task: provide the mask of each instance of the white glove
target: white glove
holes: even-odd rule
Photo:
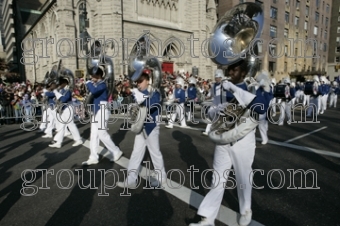
[[[137,89],[135,87],[132,91],[133,94],[138,104],[140,104],[144,102],[147,97],[148,96],[144,94]]]
[[[228,81],[224,81],[226,82],[223,82],[223,88],[226,90],[228,90],[233,93],[239,104],[243,107],[247,107],[256,96],[257,95],[251,94],[251,93],[240,88]]]
[[[92,80],[89,80],[85,82],[87,83],[85,84],[92,83]]]
[[[54,90],[53,91],[55,95],[57,100],[59,100],[61,96],[62,96],[64,95],[60,94],[56,89]]]
[[[270,84],[267,83],[269,82],[267,82],[263,79],[262,79],[259,84],[262,88],[263,86],[264,91],[266,92],[270,92]]]

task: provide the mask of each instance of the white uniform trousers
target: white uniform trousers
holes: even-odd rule
[[[317,104],[318,108],[318,114],[320,114],[321,110],[321,101],[322,97],[320,94],[317,98],[318,102],[318,106]]]
[[[134,142],[134,147],[130,159],[128,167],[128,173],[127,184],[131,184],[135,183],[136,179],[137,179],[141,164],[145,154],[146,148],[147,146],[155,171],[162,175],[158,175],[160,182],[166,181],[167,176],[165,170],[163,158],[162,154],[160,150],[159,137],[160,127],[158,122],[156,126],[147,138],[144,137],[144,133],[142,132],[136,135]]]
[[[109,110],[104,108],[101,105],[100,108],[96,114],[91,116],[94,117],[94,121],[92,117],[90,140],[90,154],[89,159],[94,160],[98,160],[99,156],[98,155],[99,142],[102,141],[102,142],[110,153],[111,153],[113,157],[119,155],[121,151],[119,147],[115,145],[111,138],[109,134],[105,128],[107,128],[107,126],[110,114]],[[105,101],[101,101],[100,104],[107,104],[107,102]]]
[[[305,106],[309,106],[310,100],[310,95],[305,95],[304,107]]]
[[[43,109],[42,116],[42,121],[39,127],[40,130],[42,130],[46,129],[47,125],[48,113],[48,108],[44,110]]]
[[[216,218],[217,217],[226,187],[225,185],[229,174],[224,174],[226,170],[230,170],[232,166],[234,167],[236,179],[239,204],[241,214],[245,214],[247,210],[251,210],[252,175],[251,177],[252,169],[252,164],[254,159],[256,143],[255,138],[255,128],[241,140],[236,143],[232,146],[228,145],[216,145],[214,154],[213,167],[215,171],[213,174],[212,188],[203,200],[199,207],[198,214],[199,215],[207,218],[208,222],[213,223]]]
[[[267,143],[268,139],[267,133],[268,129],[268,122],[266,117],[266,113],[264,114],[259,114],[259,124],[258,126],[259,130],[262,140],[263,143]]]
[[[179,121],[180,119],[181,126],[186,126],[185,113],[184,103],[182,103],[177,105],[173,105],[171,106],[176,106],[176,110],[175,113],[172,113],[171,119],[168,124],[171,126],[172,126],[175,121],[178,115]]]
[[[337,101],[338,97],[335,93],[334,93],[330,94],[329,108],[330,107],[332,107],[334,103],[334,108],[336,108]]]
[[[284,120],[286,116],[288,124],[290,124],[291,118],[291,110],[292,104],[291,106],[291,101],[287,102],[285,101],[281,101],[280,112],[279,122],[278,125],[282,125],[284,124]]]
[[[320,96],[321,101],[321,105],[320,110],[322,114],[326,109],[327,103],[327,97],[329,96],[326,95],[322,95],[324,96]]]
[[[55,140],[58,144],[62,144],[66,128],[67,126],[75,141],[77,141],[82,140],[79,133],[78,129],[75,123],[74,122],[74,110],[73,106],[69,105],[68,107],[64,109],[61,115],[59,114],[56,118],[57,133],[54,138],[54,142]]]
[[[276,116],[276,108],[277,110],[275,103],[276,105],[276,98],[275,97],[273,98],[272,99],[269,104],[269,105],[271,108],[271,114],[272,116]]]
[[[53,136],[52,135],[52,131],[54,127],[55,129],[56,125],[56,109],[47,108],[47,115],[48,113],[47,120],[50,122],[48,123],[47,124],[47,128],[46,126],[45,134]]]
[[[314,116],[318,115],[318,111],[319,97],[312,96],[311,98],[310,96],[310,102],[309,100],[310,104],[308,105],[307,112],[307,116],[311,117],[311,116],[315,117]],[[313,114],[312,116],[312,112],[314,112]]]

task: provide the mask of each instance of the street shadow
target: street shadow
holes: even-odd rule
[[[93,202],[94,197],[100,192],[101,180],[101,173],[98,169],[105,169],[105,171],[113,168],[112,164],[107,164],[104,168],[102,163],[101,165],[95,165],[88,167],[84,167],[81,173],[76,177],[78,181],[74,182],[78,185],[75,185],[70,194],[66,199],[59,207],[45,225],[51,226],[52,225],[81,225],[86,215],[91,209]],[[91,182],[93,186],[98,187],[98,189],[94,189],[89,187],[85,189],[80,187],[90,185]],[[86,169],[88,168],[93,170],[94,175],[92,178],[90,174]]]
[[[9,185],[0,191],[0,198],[5,197],[0,204],[0,220],[2,220],[10,210],[22,196],[20,192],[23,187],[23,182],[22,177]],[[78,151],[78,148],[72,148],[60,153],[45,153],[44,155],[46,159],[42,164],[38,165],[35,169],[49,169],[54,165],[65,160],[70,156]],[[32,154],[32,151],[36,151],[39,147],[40,143],[34,143],[31,147],[27,152]],[[41,171],[36,173],[35,181],[39,180],[42,175]],[[29,181],[30,179],[30,174],[27,174],[26,180]],[[32,192],[31,188],[27,190]]]
[[[142,189],[144,190],[139,194],[133,194],[130,199],[128,206],[127,215],[127,225],[130,226],[153,225],[161,226],[170,225],[166,223],[172,216],[174,213],[173,208],[164,190],[160,189],[152,190],[146,190]]]

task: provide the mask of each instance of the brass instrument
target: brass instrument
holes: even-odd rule
[[[260,37],[263,27],[264,15],[261,6],[254,3],[242,3],[234,7],[225,14],[216,25],[214,29],[208,45],[208,50],[210,55],[215,57],[210,59],[216,64],[226,68],[243,60],[247,65],[248,72],[247,77],[250,78],[254,77],[260,67],[257,56],[258,50],[256,39]],[[217,120],[212,120],[212,126],[209,135],[210,139],[217,144],[223,145],[235,142],[242,138],[255,128],[258,124],[250,115],[251,111],[241,104],[236,95],[230,102],[222,105],[223,109],[219,109],[220,114]],[[255,93],[255,86],[248,94]],[[227,78],[222,80],[221,84],[231,78]]]
[[[137,42],[137,48],[132,50],[129,59],[129,66],[128,68],[130,80],[132,81],[131,84],[137,81],[142,74],[145,69],[149,69],[151,72],[150,80],[151,80],[150,84],[148,88],[149,96],[152,97],[153,93],[157,91],[159,92],[162,80],[161,67],[160,63],[157,58],[148,56],[147,53],[150,48],[150,43],[149,39],[147,35],[143,35]],[[130,104],[130,114],[132,123],[131,127],[131,131],[138,134],[142,131],[145,120],[147,116],[147,109],[145,106],[141,106],[137,104]]]

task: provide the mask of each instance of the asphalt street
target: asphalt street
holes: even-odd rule
[[[124,156],[116,163],[109,162],[107,150],[100,148],[101,158],[99,164],[85,167],[80,164],[89,157],[90,125],[77,124],[85,143],[77,147],[72,147],[73,142],[72,137],[66,137],[62,148],[56,149],[48,147],[50,140],[41,138],[42,134],[35,131],[28,132],[21,129],[17,124],[3,125],[0,129],[0,225],[156,225],[187,225],[200,219],[196,214],[199,204],[208,191],[212,173],[206,169],[212,169],[214,145],[207,136],[200,134],[206,127],[202,122],[196,124],[188,123],[189,129],[176,126],[172,129],[168,129],[161,125],[160,142],[166,169],[168,173],[167,182],[163,189],[149,189],[146,179],[149,157],[147,151],[144,159],[141,183],[136,190],[125,190],[111,186],[118,180],[122,181],[134,144],[134,134],[130,131],[120,129],[124,124],[120,118],[116,123],[108,125],[113,142],[124,152]],[[301,226],[340,225],[340,200],[339,191],[340,185],[339,108],[326,110],[323,115],[318,116],[319,123],[294,123],[281,126],[269,123],[269,143],[263,146],[258,138],[253,169],[259,170],[254,176],[254,182],[259,189],[253,189],[252,201],[253,221],[250,225]],[[231,188],[234,184],[231,178],[225,193],[216,225],[237,225],[239,208],[236,188]],[[298,111],[295,111],[295,122],[301,121]],[[189,170],[191,166],[198,170],[193,176]],[[298,170],[309,173],[302,177]],[[257,130],[256,137],[261,138]]]

